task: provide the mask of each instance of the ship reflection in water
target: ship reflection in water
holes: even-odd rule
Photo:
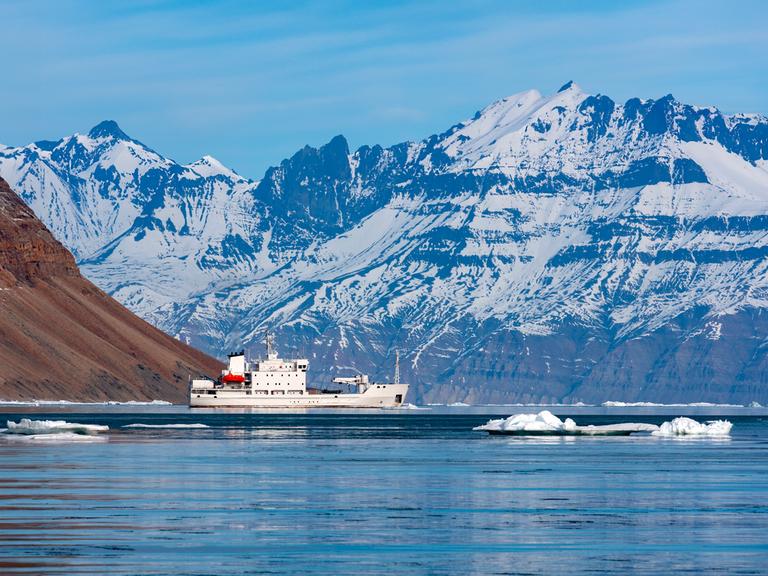
[[[768,494],[768,422],[754,417],[735,418],[731,441],[680,442],[651,437],[589,438],[535,438],[493,437],[470,430],[488,418],[470,414],[386,413],[325,414],[303,413],[265,414],[233,413],[113,414],[66,414],[66,420],[109,425],[105,443],[0,441],[0,574],[357,574],[389,572],[399,574],[559,573],[632,572],[760,573],[764,568],[768,511],[762,504]],[[584,423],[605,423],[605,419],[580,417]]]

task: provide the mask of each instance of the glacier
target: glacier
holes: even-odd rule
[[[285,350],[308,356],[313,364],[312,377],[321,381],[337,370],[359,370],[383,379],[392,373],[395,347],[401,350],[403,377],[413,384],[411,400],[427,403],[598,403],[607,396],[626,402],[768,402],[768,321],[768,118],[753,114],[724,114],[715,108],[691,106],[668,97],[617,102],[604,95],[590,95],[571,81],[553,95],[531,90],[499,100],[446,130],[421,141],[350,149],[342,135],[317,148],[306,146],[253,181],[241,176],[210,156],[182,166],[123,133],[114,121],[105,121],[85,134],[0,149],[0,173],[76,256],[86,276],[144,318],[173,335],[220,357],[234,348],[258,352],[265,328],[276,330]]]

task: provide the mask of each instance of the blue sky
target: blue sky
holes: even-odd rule
[[[11,146],[85,131],[103,119],[115,119],[127,133],[164,154],[185,163],[209,153],[248,177],[260,178],[264,170],[306,144],[319,145],[342,132],[353,146],[378,143],[386,145],[442,131],[498,98],[534,87],[547,94],[572,78],[589,93],[603,93],[621,101],[634,96],[653,98],[671,93],[687,103],[717,106],[727,112],[768,112],[768,3],[761,1],[567,1],[527,2],[486,0],[455,2],[346,1],[312,2],[160,1],[117,2],[5,0],[1,6],[3,70],[0,142]]]

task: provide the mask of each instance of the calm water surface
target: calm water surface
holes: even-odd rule
[[[489,418],[481,414],[388,413],[300,414],[71,412],[64,414],[34,413],[31,417],[110,425],[103,441],[63,443],[0,439],[0,574],[457,574],[653,573],[768,574],[768,417],[731,417],[734,427],[731,439],[591,438],[496,438],[470,430]],[[630,420],[660,423],[668,417],[579,416],[577,422],[599,424]],[[167,424],[206,423],[207,429],[141,429],[120,427],[133,423]],[[6,413],[0,419],[16,420],[29,414]]]

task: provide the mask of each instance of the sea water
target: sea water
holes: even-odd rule
[[[765,574],[768,570],[768,416],[727,416],[734,425],[730,436],[717,438],[611,437],[502,437],[471,430],[492,417],[491,410],[324,413],[248,413],[102,407],[84,412],[81,407],[55,413],[41,409],[0,413],[0,425],[25,418],[104,426],[110,430],[82,436],[93,441],[78,441],[70,431],[59,441],[39,441],[42,435],[0,435],[0,574],[143,574],[196,575],[219,574],[626,574],[630,573]],[[557,416],[572,416],[582,425],[637,421],[661,424],[668,416],[607,413],[592,416],[562,408]]]

